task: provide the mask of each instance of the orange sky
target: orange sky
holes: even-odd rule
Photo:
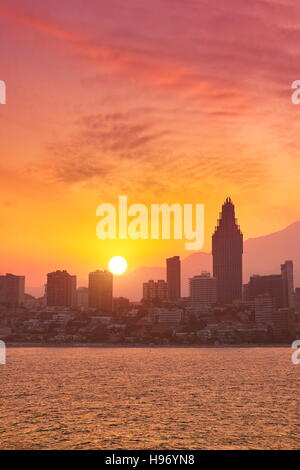
[[[245,239],[278,230],[300,218],[299,187],[300,169],[298,127],[300,108],[291,103],[291,82],[300,78],[299,62],[300,36],[300,8],[294,1],[192,0],[130,0],[72,1],[72,9],[66,0],[44,2],[2,0],[0,6],[0,78],[7,84],[7,105],[0,105],[0,139],[1,271],[27,275],[27,286],[43,285],[46,272],[63,267],[83,281],[90,270],[105,267],[111,255],[125,255],[131,270],[140,265],[164,265],[164,257],[176,254],[187,256],[183,242],[149,241],[116,241],[102,242],[96,238],[96,207],[103,202],[117,203],[118,195],[127,194],[130,203],[205,203],[205,251],[210,250],[210,237],[225,196],[230,195],[236,205],[237,214]]]

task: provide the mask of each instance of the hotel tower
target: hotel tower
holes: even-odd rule
[[[216,279],[217,295],[217,302],[225,304],[231,303],[234,300],[242,299],[242,264],[243,242],[243,235],[235,217],[235,208],[230,198],[227,198],[222,207],[219,220],[212,237],[213,271],[213,275]]]

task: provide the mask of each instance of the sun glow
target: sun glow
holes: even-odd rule
[[[116,275],[120,275],[124,274],[127,269],[127,262],[124,257],[120,256],[115,256],[111,258],[108,264],[109,268],[109,269],[112,273]]]

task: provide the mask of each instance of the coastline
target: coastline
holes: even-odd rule
[[[283,343],[265,344],[261,343],[257,344],[231,344],[227,343],[214,345],[216,344],[176,344],[172,345],[139,343],[116,344],[100,343],[59,343],[55,344],[51,343],[44,344],[38,343],[6,343],[6,348],[126,348],[147,348],[151,349],[164,348],[177,348],[184,349],[188,348],[201,349],[208,349],[239,348],[237,349],[246,348],[290,348],[291,344]]]

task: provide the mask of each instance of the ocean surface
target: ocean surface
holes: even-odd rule
[[[7,365],[0,365],[1,388],[0,409],[0,449],[295,449],[300,448],[299,408],[300,386],[300,365],[291,364],[291,348],[93,348],[8,348],[7,353]]]

